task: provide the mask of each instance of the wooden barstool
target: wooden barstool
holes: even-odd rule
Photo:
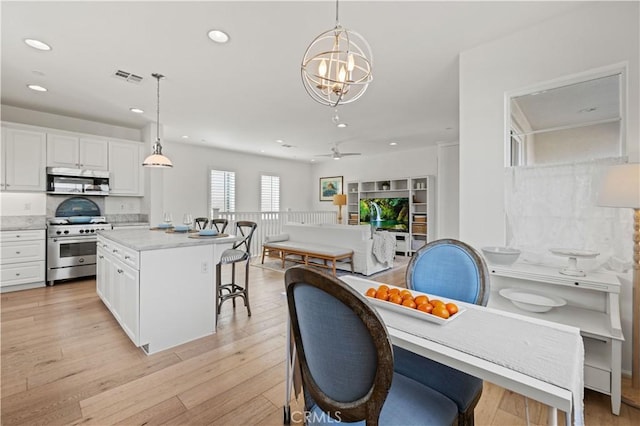
[[[216,314],[219,314],[222,303],[231,298],[235,309],[235,298],[241,297],[243,300],[248,312],[248,316],[251,316],[249,301],[249,268],[251,256],[250,250],[252,237],[257,226],[256,222],[246,221],[238,221],[235,225],[235,235],[243,239],[235,243],[231,249],[226,250],[222,253],[220,262],[216,266]],[[240,262],[245,262],[245,282],[243,287],[236,282],[235,275],[235,265]],[[230,264],[232,267],[232,275],[231,282],[226,284],[222,284],[222,265]]]

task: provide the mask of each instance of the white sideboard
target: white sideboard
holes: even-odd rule
[[[620,282],[616,274],[603,272],[590,272],[584,277],[573,277],[560,274],[558,268],[520,263],[508,267],[488,264],[491,277],[491,293],[488,305],[489,307],[577,327],[581,330],[585,349],[584,376],[585,387],[611,396],[612,413],[618,415],[620,410],[621,396],[621,359],[623,338],[620,319]],[[526,311],[517,307],[498,293],[503,288],[527,289],[534,292],[562,297],[568,302],[565,306],[556,307],[547,312],[537,313]]]

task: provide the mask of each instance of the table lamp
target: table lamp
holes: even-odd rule
[[[631,389],[623,385],[622,400],[628,404],[640,408],[640,163],[629,163],[610,167],[605,176],[598,199],[598,204],[602,206],[628,208],[632,208],[634,212],[633,235],[634,246],[633,251],[632,305],[632,372]]]
[[[341,212],[342,206],[347,204],[347,198],[346,194],[337,194],[333,196],[333,205],[337,205],[338,207],[338,215],[337,219],[339,224],[343,223],[342,222],[342,214]]]

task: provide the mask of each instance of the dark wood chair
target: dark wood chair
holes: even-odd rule
[[[450,399],[424,385],[393,372],[394,356],[389,336],[381,318],[362,295],[338,279],[307,266],[288,268],[285,274],[285,284],[291,327],[300,368],[305,400],[305,425],[365,421],[367,425],[451,425],[457,421],[457,407]]]
[[[469,303],[486,306],[489,298],[489,274],[484,259],[474,248],[463,242],[453,239],[441,239],[429,243],[418,250],[410,260],[406,273],[406,282],[407,288]],[[481,379],[475,377],[400,348],[395,348],[396,359],[395,370],[422,383],[449,397],[457,404],[459,413],[459,425],[469,426],[474,425],[474,409],[481,397],[483,385]]]
[[[238,297],[242,298],[246,307],[248,312],[248,316],[251,316],[249,300],[249,267],[251,256],[250,248],[253,235],[257,226],[256,222],[246,221],[238,221],[235,225],[235,235],[243,239],[236,242],[231,249],[226,250],[222,253],[220,262],[216,266],[216,313],[220,314],[220,308],[225,300],[232,299],[234,309],[236,305],[235,299]],[[236,275],[235,264],[245,262],[245,281],[244,285],[236,284]],[[222,284],[222,266],[231,264],[232,270],[232,277],[230,283]]]
[[[224,233],[225,230],[228,224],[228,220],[223,218],[217,218],[215,219],[211,219],[211,228],[214,229],[214,228],[220,233]]]
[[[197,229],[206,229],[209,221],[209,219],[205,217],[198,217],[194,219],[195,227]]]

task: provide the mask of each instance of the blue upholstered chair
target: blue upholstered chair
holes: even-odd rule
[[[359,425],[451,425],[457,422],[458,411],[455,402],[426,386],[393,371],[394,357],[386,327],[377,313],[362,296],[343,282],[327,274],[305,266],[287,269],[285,276],[286,290],[290,320],[300,366],[305,399],[306,425],[333,425],[344,422],[355,422]]]
[[[234,309],[236,305],[235,299],[238,297],[242,298],[246,307],[248,312],[248,316],[251,316],[249,300],[249,265],[251,257],[250,248],[253,235],[257,226],[256,222],[246,221],[238,221],[235,225],[235,235],[242,238],[242,240],[235,242],[232,248],[226,250],[222,253],[220,262],[216,266],[216,313],[219,314],[221,306],[225,300],[232,299]],[[235,264],[245,262],[245,282],[243,286],[236,282]],[[232,268],[232,277],[230,283],[222,284],[222,266],[230,264]]]
[[[489,277],[487,267],[481,255],[469,245],[455,239],[443,239],[429,243],[416,252],[409,263],[406,273],[406,282],[407,288],[451,299],[486,306],[489,296]],[[482,380],[398,347],[393,347],[396,358],[395,368],[396,372],[406,375],[442,393],[455,402],[459,408],[459,425],[474,425],[474,409],[480,398],[482,391]]]

